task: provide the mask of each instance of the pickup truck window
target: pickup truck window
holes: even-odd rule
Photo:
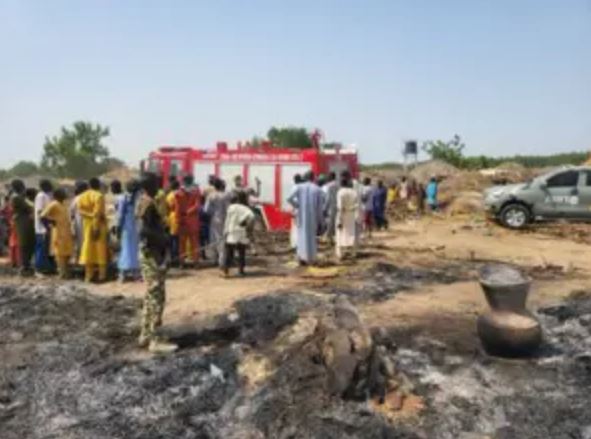
[[[585,171],[586,178],[585,179],[585,184],[586,186],[591,187],[591,171]]]
[[[572,171],[567,171],[556,175],[552,177],[547,180],[547,187],[577,187],[579,175],[578,171],[570,170]]]

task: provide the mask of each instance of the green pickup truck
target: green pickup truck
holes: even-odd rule
[[[537,177],[525,183],[491,187],[484,192],[484,202],[489,213],[498,219],[500,223],[509,228],[518,229],[522,228],[534,221],[546,221],[560,219],[564,219],[576,221],[591,221],[591,166],[578,166],[559,169]]]

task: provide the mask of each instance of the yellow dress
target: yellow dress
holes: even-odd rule
[[[68,209],[64,204],[54,200],[47,206],[41,214],[41,217],[49,220],[53,222],[53,226],[51,230],[51,254],[59,258],[69,258],[73,253],[73,241]]]
[[[398,193],[397,188],[392,188],[392,187],[388,189],[387,196],[387,204],[390,205],[394,203],[396,201]]]
[[[83,221],[83,241],[79,263],[82,265],[108,265],[108,246],[107,242],[108,232],[107,221],[105,211],[105,201],[104,196],[101,192],[91,189],[89,189],[78,197],[78,208]]]
[[[166,201],[168,213],[167,221],[171,236],[172,235],[178,235],[178,230],[179,226],[177,217],[176,212],[176,191],[171,191],[166,197]]]

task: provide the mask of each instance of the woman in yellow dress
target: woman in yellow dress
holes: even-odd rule
[[[92,178],[89,182],[89,189],[78,197],[78,208],[83,221],[83,241],[79,263],[85,267],[85,281],[90,283],[93,279],[96,271],[98,268],[98,278],[101,282],[106,280],[107,274],[107,268],[109,260],[108,249],[108,228],[105,210],[105,200],[104,195],[101,191],[101,185],[100,180],[96,178]]]
[[[176,198],[176,194],[180,187],[178,180],[174,179],[170,184],[170,192],[166,195],[167,210],[168,214],[167,223],[170,236],[170,254],[171,262],[175,265],[179,263],[179,222],[177,217]]]
[[[390,185],[390,186],[387,193],[387,205],[390,206],[394,205],[396,203],[398,196],[398,189],[397,185],[394,183]]]
[[[74,248],[68,209],[65,204],[66,194],[63,189],[54,190],[53,199],[41,213],[41,219],[50,222],[51,228],[51,253],[56,259],[59,277],[63,279],[69,278],[69,262]]]

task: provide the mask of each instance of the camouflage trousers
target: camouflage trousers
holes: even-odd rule
[[[148,340],[154,339],[156,330],[161,326],[165,300],[165,276],[166,272],[165,268],[159,266],[155,259],[146,251],[142,250],[140,253],[140,260],[142,275],[147,288],[143,303],[140,338]]]

